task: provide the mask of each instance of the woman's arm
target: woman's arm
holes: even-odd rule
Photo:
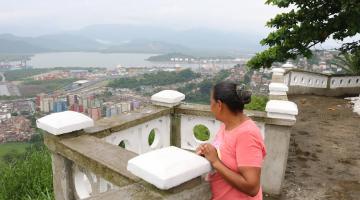
[[[224,179],[234,187],[252,197],[257,195],[259,191],[260,187],[260,180],[261,168],[255,167],[239,167],[238,169],[238,173],[233,171],[228,168],[219,160],[212,164],[213,166],[217,171],[217,172],[221,174]]]
[[[224,165],[218,157],[216,149],[210,144],[201,145],[198,151],[199,154],[203,154],[211,163],[214,169],[216,169],[219,174],[230,184],[234,187],[241,191],[250,196],[256,196],[260,188],[260,182],[261,168],[257,167],[239,167],[237,172],[233,171]]]

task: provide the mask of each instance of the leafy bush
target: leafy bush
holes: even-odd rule
[[[268,97],[266,96],[260,96],[252,95],[251,100],[251,102],[249,104],[245,105],[245,109],[250,110],[266,111],[265,110],[266,104],[268,101]]]
[[[140,86],[145,86],[166,85],[178,83],[179,83],[192,80],[193,79],[198,77],[200,76],[189,69],[188,69],[177,72],[170,72],[162,71],[152,74],[144,74],[142,78],[137,77],[131,78],[121,78],[110,82],[109,85],[110,87],[119,88],[136,88]]]
[[[25,154],[21,155],[21,159],[10,159],[9,163],[0,164],[0,200],[28,200],[32,199],[45,200],[49,200],[54,199],[53,193],[52,178],[52,174],[51,159],[50,154],[46,148],[42,144],[41,146],[34,144],[29,148]]]

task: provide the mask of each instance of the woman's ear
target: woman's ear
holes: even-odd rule
[[[222,102],[219,100],[217,100],[217,102],[218,110],[221,111],[223,106]]]

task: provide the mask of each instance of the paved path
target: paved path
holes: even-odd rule
[[[352,200],[356,200],[360,199],[360,116],[352,112],[349,102],[341,98],[335,98],[312,96],[291,96],[290,100],[296,102],[299,108],[299,114],[296,125],[293,127],[289,154],[288,163],[282,195],[278,197],[265,197],[264,200],[283,200],[287,199],[296,200]]]

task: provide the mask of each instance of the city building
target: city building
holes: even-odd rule
[[[52,107],[54,107],[53,112],[62,112],[67,110],[67,102],[64,100],[61,100],[54,102],[54,106]]]

